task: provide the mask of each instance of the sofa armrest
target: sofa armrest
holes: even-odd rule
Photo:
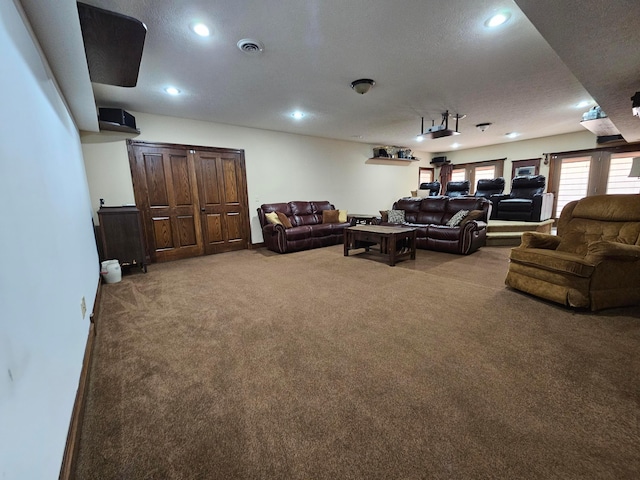
[[[263,233],[263,238],[268,248],[279,253],[286,253],[287,249],[286,234],[286,230],[284,226],[280,224],[271,224],[269,223],[263,227],[262,231]]]
[[[640,260],[640,246],[608,241],[596,241],[588,244],[585,259],[586,260],[595,264],[599,263],[605,259],[610,259],[614,258],[618,260],[633,261]]]
[[[538,248],[542,249],[555,250],[558,246],[560,244],[561,238],[557,236],[549,234],[537,232],[528,231],[522,233],[520,248]]]

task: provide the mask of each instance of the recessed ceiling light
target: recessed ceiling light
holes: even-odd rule
[[[305,114],[303,112],[299,111],[296,111],[291,114],[291,116],[295,119],[299,120],[303,118],[304,118]]]
[[[180,90],[175,87],[171,86],[169,86],[164,89],[167,94],[174,96],[178,95],[182,92]]]
[[[194,23],[191,27],[192,30],[198,35],[204,37],[206,37],[210,35],[210,31],[208,27],[205,24],[201,23]]]
[[[458,149],[456,148],[460,147],[460,144],[458,143],[453,143],[451,146],[451,148]]]
[[[511,138],[515,138],[519,136],[520,134],[516,132],[512,132],[505,134],[506,137]]]
[[[509,12],[501,12],[494,15],[487,20],[484,25],[490,28],[494,28],[504,24],[510,19],[511,13]]]
[[[582,101],[575,105],[577,106],[574,107],[579,108],[585,108],[592,104],[592,101],[588,101],[584,100],[586,101]]]
[[[419,135],[416,137],[416,141],[418,142],[422,142],[424,140],[424,136],[423,135]]]

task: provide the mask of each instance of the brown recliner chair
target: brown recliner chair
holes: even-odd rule
[[[535,232],[523,232],[521,246],[511,249],[509,270],[505,282],[507,286],[554,302],[573,307],[589,308],[593,311],[605,308],[634,305],[640,302],[640,194],[594,196],[568,203],[564,208],[558,221],[557,236]]]

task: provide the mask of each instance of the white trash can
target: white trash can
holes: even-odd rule
[[[114,283],[120,282],[122,277],[121,272],[121,268],[118,260],[106,260],[101,263],[101,273],[104,281],[109,284]]]

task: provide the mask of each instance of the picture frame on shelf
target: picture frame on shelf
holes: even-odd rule
[[[540,167],[540,157],[535,159],[530,159],[514,161],[512,163],[512,178],[515,178],[517,176],[526,176],[539,175]]]

